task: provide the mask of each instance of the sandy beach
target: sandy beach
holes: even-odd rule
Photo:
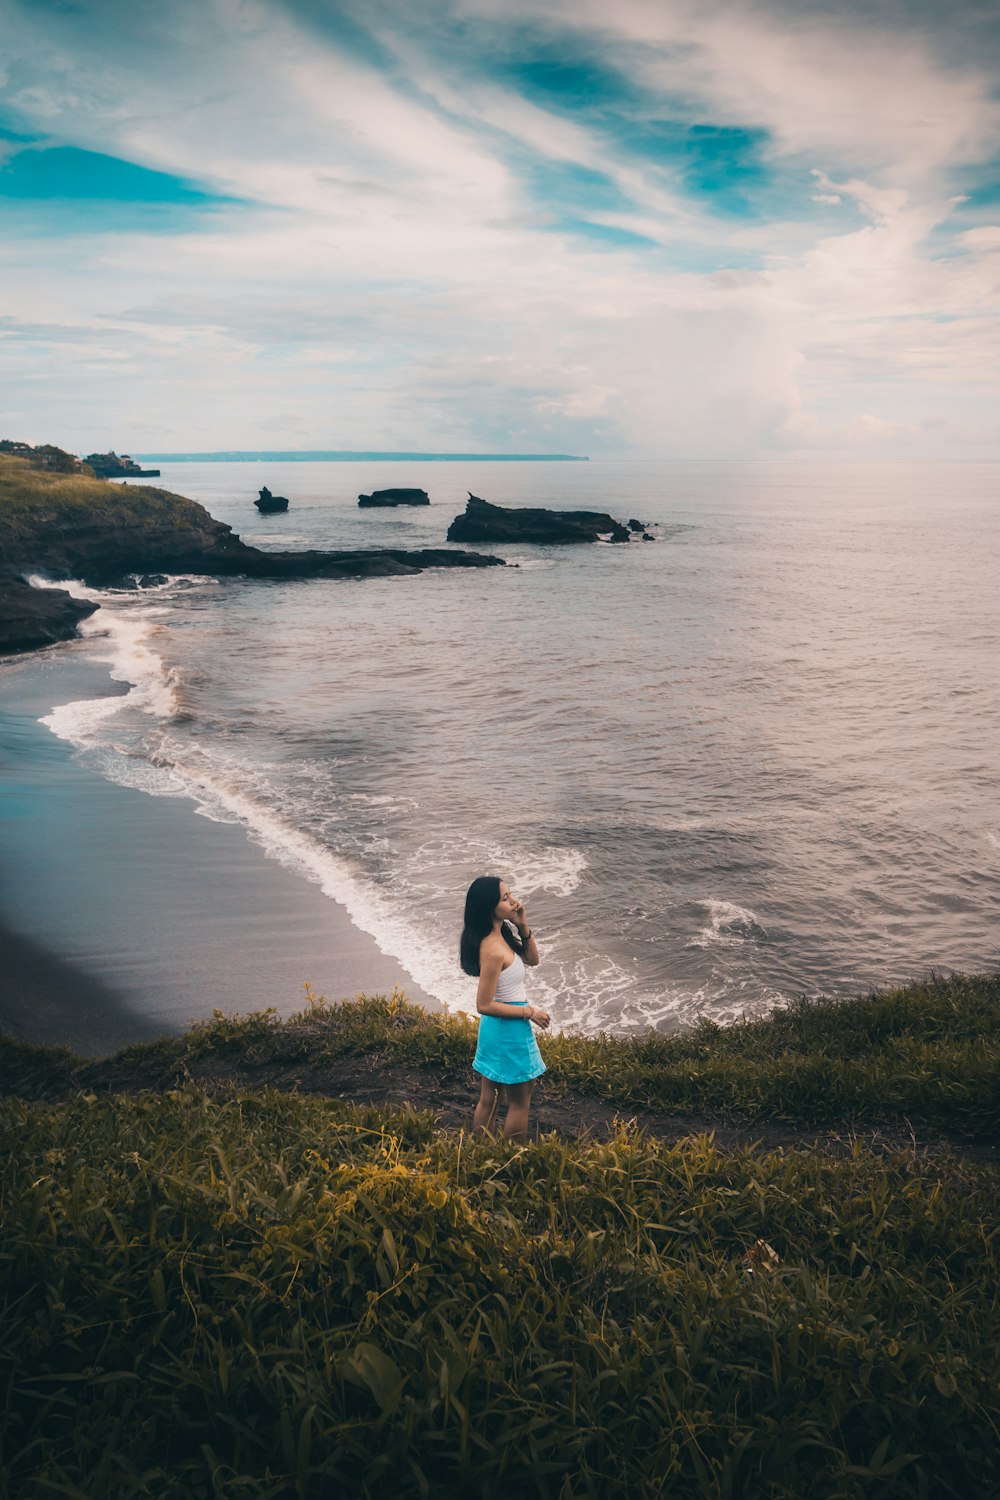
[[[66,1044],[85,1054],[100,1055],[128,1043],[181,1029],[215,1009],[244,1012],[271,1006],[286,1015],[304,1007],[306,983],[330,1000],[400,988],[420,1004],[437,1007],[397,962],[383,955],[373,940],[354,926],[344,909],[305,878],[276,862],[251,841],[242,827],[200,817],[187,797],[155,797],[110,782],[75,761],[70,747],[37,722],[55,703],[109,692],[108,676],[71,645],[2,666],[0,687],[0,1029],[29,1041]]]

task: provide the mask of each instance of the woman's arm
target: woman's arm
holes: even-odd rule
[[[540,957],[537,945],[530,928],[528,917],[523,903],[519,903],[514,918],[522,948],[522,958],[526,966],[535,967],[540,963]]]
[[[503,954],[500,949],[481,950],[479,984],[477,990],[477,1011],[481,1014],[503,1018],[529,1020],[533,1018],[534,1012],[533,1007],[529,1006],[506,1004],[495,999],[495,995],[499,977],[503,967]]]

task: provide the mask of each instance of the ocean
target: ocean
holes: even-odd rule
[[[457,969],[457,939],[465,888],[477,873],[499,873],[525,901],[544,958],[531,990],[561,1028],[622,1031],[755,1015],[803,994],[849,995],[936,971],[996,967],[1000,844],[999,506],[997,465],[601,462],[579,463],[267,463],[164,463],[160,485],[198,500],[249,542],[264,548],[438,546],[469,491],[501,504],[597,509],[650,524],[656,544],[495,548],[513,566],[373,580],[273,582],[179,578],[137,594],[73,588],[102,602],[71,651],[89,673],[87,690],[44,706],[37,719],[92,772],[150,796],[186,799],[190,814],[238,826],[272,858],[333,900],[422,991],[454,1009],[474,1010],[474,984]],[[393,484],[425,487],[433,503],[424,509],[359,510],[357,494]],[[261,485],[291,498],[287,515],[259,517],[252,503]]]

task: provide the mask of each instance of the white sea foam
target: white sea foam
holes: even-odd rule
[[[453,833],[449,831],[448,835],[424,840],[408,858],[408,870],[416,880],[426,878],[432,888],[439,888],[445,879],[454,879],[460,870],[468,879],[477,874],[492,873],[509,880],[520,896],[528,897],[543,891],[561,897],[569,895],[578,888],[588,862],[582,852],[573,848],[545,845],[523,845],[466,835],[457,844]]]
[[[582,852],[576,849],[552,847],[513,849],[503,864],[511,873],[520,894],[530,895],[543,890],[561,898],[571,895],[579,886],[588,862]]]
[[[417,803],[412,798],[402,798],[395,794],[372,794],[356,792],[348,794],[348,800],[352,803],[365,807],[384,808],[416,807]]]
[[[96,659],[108,662],[112,678],[129,686],[123,694],[60,705],[41,721],[85,753],[90,766],[110,780],[154,796],[188,796],[197,815],[241,826],[266,854],[316,884],[427,992],[454,1010],[475,1013],[475,982],[457,971],[451,903],[464,893],[447,891],[457,869],[502,871],[526,900],[544,895],[562,900],[578,890],[588,867],[585,855],[578,849],[553,845],[507,844],[474,837],[457,850],[452,838],[428,841],[406,855],[381,832],[367,831],[358,838],[359,853],[376,855],[385,873],[373,877],[358,861],[331,849],[300,825],[310,812],[262,770],[178,739],[171,731],[180,709],[176,675],[154,649],[158,612],[130,600],[127,606],[103,596],[104,609],[83,627]],[[588,1032],[691,1023],[707,1013],[719,1019],[738,1017],[753,1003],[725,975],[697,990],[658,986],[654,993],[637,989],[635,966],[581,947],[574,934],[551,922],[545,932],[545,966],[531,974],[531,998],[551,1011],[554,1029]],[[736,944],[762,933],[754,913],[726,901],[705,902],[710,922],[694,943]],[[380,793],[347,793],[348,803],[386,818],[412,800]],[[319,762],[308,805],[323,788],[337,796],[329,780],[333,764]],[[139,710],[140,718],[129,720],[126,709]],[[94,596],[76,585],[78,597]]]
[[[195,803],[195,812],[216,821],[241,824],[268,855],[320,885],[324,893],[344,906],[355,925],[373,937],[382,951],[397,959],[422,989],[456,1008],[474,1008],[474,986],[456,972],[454,943],[442,943],[420,919],[407,919],[406,911],[424,912],[419,902],[401,900],[399,891],[386,890],[270,806],[275,796],[265,777],[247,767],[213,766],[204,752],[172,742],[161,733],[150,740],[149,728],[166,728],[179,709],[177,677],[151,645],[158,625],[152,612],[142,607],[120,608],[79,583],[69,589],[77,597],[102,599],[102,610],[82,626],[96,660],[107,662],[113,680],[129,684],[127,693],[57,705],[40,722],[86,755],[92,767],[111,781],[153,795],[188,795]],[[542,850],[526,868],[525,890],[573,888],[579,861]],[[130,708],[156,721],[131,742],[126,728],[116,721]],[[387,809],[395,799],[370,796],[367,805]]]
[[[390,890],[384,890],[341,855],[335,853],[260,799],[235,785],[205,762],[199,767],[170,762],[171,773],[182,782],[185,793],[195,799],[199,813],[220,821],[243,824],[251,838],[270,856],[319,885],[325,895],[343,905],[355,926],[372,936],[383,953],[396,958],[422,989],[445,1003],[460,1008],[470,1008],[469,981],[456,974],[454,943],[444,946],[420,919],[421,908],[408,918],[405,906]],[[261,780],[248,773],[246,782]]]
[[[133,596],[101,595],[74,584],[77,597],[97,597],[105,607],[82,628],[95,659],[107,662],[113,679],[129,688],[121,694],[60,705],[41,720],[55,733],[84,751],[91,766],[109,779],[151,795],[187,795],[199,816],[242,826],[267,855],[319,885],[386,954],[395,958],[421,988],[454,1009],[475,1012],[475,982],[457,972],[454,911],[463,892],[450,891],[457,871],[498,870],[525,899],[566,899],[579,889],[588,867],[584,853],[576,848],[470,838],[458,850],[452,836],[435,838],[409,853],[397,846],[391,832],[393,812],[413,809],[412,799],[395,794],[350,792],[343,796],[332,782],[333,761],[316,762],[314,782],[305,796],[286,785],[280,772],[273,785],[265,769],[245,764],[216,747],[201,748],[176,733],[181,706],[178,678],[155,648],[162,611]],[[662,987],[648,993],[638,985],[635,964],[590,950],[573,932],[550,920],[545,930],[545,966],[531,975],[531,998],[551,1011],[555,1029],[610,1030],[741,1014],[748,1006],[731,976],[715,975],[700,990]],[[355,830],[359,858],[331,848],[302,825],[313,822],[324,792],[337,805],[368,809],[380,820],[377,828]],[[753,913],[730,902],[705,901],[709,921],[693,945],[735,945],[766,936]],[[364,868],[374,854],[380,874]]]
[[[110,679],[130,685],[128,692],[103,698],[82,700],[56,706],[40,721],[59,737],[83,748],[89,747],[106,721],[126,710],[137,710],[160,721],[168,721],[180,712],[179,678],[175,669],[169,668],[150,644],[158,628],[158,612],[147,607],[118,610],[104,603],[109,597],[76,582],[61,585],[75,597],[102,600],[101,610],[80,624],[80,635],[90,643],[94,660],[108,662]]]
[[[637,989],[635,967],[598,954],[583,955],[551,966],[548,951],[551,934],[546,933],[546,975],[531,974],[532,997],[551,1009],[555,1028],[592,1034],[599,1031],[644,1030],[666,1024],[669,1028],[692,1026],[707,1017],[721,1024],[761,1014],[787,1002],[787,997],[774,988],[763,990],[755,979],[734,980],[732,974],[718,969],[697,986],[661,983],[654,989]]]
[[[699,903],[707,910],[709,921],[687,945],[688,947],[733,946],[767,940],[767,932],[754,912],[733,902],[711,898]]]

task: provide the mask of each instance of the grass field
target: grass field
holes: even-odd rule
[[[1000,1493],[1000,1298],[996,1168],[949,1152],[720,1151],[707,1136],[667,1146],[624,1124],[607,1143],[546,1137],[521,1147],[436,1128],[429,1113],[381,1112],[265,1088],[214,1091],[178,1079],[207,1057],[251,1060],[260,1069],[300,1048],[414,1063],[469,1056],[470,1025],[383,999],[312,1010],[297,1021],[219,1018],[187,1035],[96,1063],[11,1043],[4,1049],[0,1372],[6,1393],[2,1493],[9,1497],[296,1497],[705,1496],[728,1500],[985,1500]],[[868,1119],[942,1122],[984,1141],[997,1125],[997,979],[960,977],[843,1004],[803,1005],[751,1025],[639,1040],[544,1038],[552,1080],[620,1100],[684,1101],[812,1126]]]

